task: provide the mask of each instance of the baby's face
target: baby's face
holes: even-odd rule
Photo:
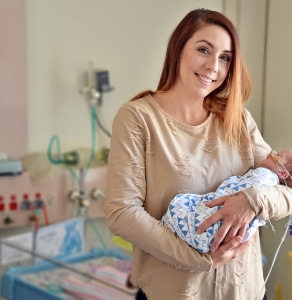
[[[292,164],[290,163],[292,160],[292,150],[283,150],[279,152],[272,150],[268,155],[263,161],[256,165],[256,167],[264,167],[269,169],[278,175],[280,181],[286,179],[287,183],[289,180],[289,186],[292,186],[292,178],[287,169],[291,170]]]
[[[277,156],[282,163],[283,164],[286,166],[287,165],[292,163],[292,150],[283,150],[279,152],[278,151]]]

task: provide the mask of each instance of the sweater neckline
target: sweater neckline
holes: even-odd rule
[[[198,129],[205,126],[210,123],[213,118],[214,118],[214,115],[211,111],[207,119],[202,123],[198,125],[190,125],[179,121],[164,111],[151,94],[149,94],[145,96],[146,99],[150,101],[153,106],[163,115],[165,119],[170,119],[175,123],[181,127],[184,127],[188,129]]]

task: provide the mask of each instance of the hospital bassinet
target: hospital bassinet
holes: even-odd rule
[[[111,298],[99,298],[98,292],[92,297],[81,298],[67,292],[67,290],[62,289],[61,283],[64,277],[73,276],[74,272],[65,269],[50,262],[42,261],[34,265],[22,267],[20,266],[11,267],[3,274],[1,282],[1,293],[3,298],[10,300],[62,300],[97,299],[109,299]],[[97,248],[86,254],[82,254],[60,260],[67,264],[86,270],[86,266],[91,265],[97,260],[115,258],[121,260],[130,260],[130,258],[122,254],[121,250],[115,249],[105,250]],[[135,289],[124,295],[121,299],[135,299]],[[105,290],[109,288],[104,285]]]

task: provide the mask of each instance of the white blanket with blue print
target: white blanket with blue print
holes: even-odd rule
[[[172,201],[171,201],[167,211],[162,218],[162,223],[169,228],[179,237],[202,253],[208,253],[215,236],[219,229],[222,223],[222,221],[217,222],[200,235],[196,233],[199,224],[203,222],[203,221],[222,207],[207,208],[204,203],[208,202],[223,196],[235,193],[253,186],[270,186],[278,184],[279,182],[277,175],[268,169],[264,168],[258,168],[256,169],[252,169],[242,176],[233,176],[228,178],[220,184],[215,192],[201,195],[193,194],[177,194]],[[256,231],[259,226],[265,225],[265,221],[255,217],[249,225],[245,235],[243,241],[247,241]]]

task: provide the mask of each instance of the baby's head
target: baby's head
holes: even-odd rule
[[[280,183],[285,184],[288,186],[292,187],[292,150],[283,150],[278,152],[273,150],[269,154],[264,160],[254,166],[257,167],[264,167],[269,169],[275,173],[276,173],[279,178],[280,182]]]

